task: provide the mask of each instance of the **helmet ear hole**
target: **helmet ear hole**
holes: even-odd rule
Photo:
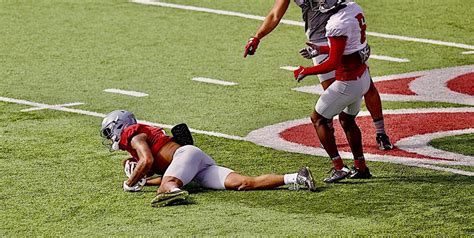
[[[113,140],[115,142],[109,145],[110,149],[117,150],[118,148],[118,142],[120,141],[121,135],[122,130],[131,125],[137,124],[137,121],[132,113],[128,111],[124,110],[116,110],[111,112],[105,116],[102,122],[101,129],[101,136],[109,140]]]

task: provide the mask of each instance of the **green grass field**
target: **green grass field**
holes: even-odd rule
[[[320,182],[331,166],[327,158],[274,150],[246,142],[199,134],[194,134],[196,144],[221,164],[247,175],[294,172],[304,165],[310,166],[318,180],[318,192],[278,190],[245,192],[204,190],[192,184],[186,187],[191,193],[193,204],[156,209],[149,205],[157,188],[147,187],[142,193],[123,193],[121,185],[125,177],[119,161],[127,155],[121,152],[111,154],[102,144],[99,136],[100,118],[52,110],[20,111],[33,107],[0,101],[0,175],[0,237],[48,236],[202,236],[354,236],[358,235],[397,236],[474,236],[474,230],[474,178],[469,176],[388,163],[368,162],[375,179],[363,181],[346,181],[328,186]],[[280,122],[307,117],[313,109],[316,96],[290,90],[296,86],[313,85],[318,81],[313,77],[297,85],[292,78],[292,73],[278,68],[285,65],[309,65],[297,53],[306,41],[302,27],[281,25],[261,43],[256,56],[243,60],[242,55],[245,42],[257,29],[261,22],[255,20],[167,8],[141,5],[119,0],[86,0],[0,1],[0,96],[52,105],[79,102],[86,104],[72,107],[103,114],[119,108],[130,110],[140,119],[170,125],[185,122],[193,128],[245,137],[250,131]],[[468,0],[440,1],[419,1],[359,0],[366,13],[369,31],[446,41],[474,45],[474,10]],[[420,43],[393,40],[369,36],[373,53],[411,59],[407,64],[376,60],[370,60],[372,75],[377,76],[448,67],[474,64],[473,54],[461,54],[465,49]],[[240,12],[264,16],[275,2],[268,0],[236,0],[230,1],[208,0],[167,0],[166,2]],[[473,134],[435,139],[431,144],[440,149],[473,156]],[[426,102],[383,102],[386,109],[464,106],[459,104]],[[191,77],[207,77],[240,83],[232,88],[190,81]],[[145,92],[150,96],[141,98],[102,92],[108,87]],[[300,10],[292,3],[285,19],[300,21]],[[471,172],[473,167],[453,166]]]

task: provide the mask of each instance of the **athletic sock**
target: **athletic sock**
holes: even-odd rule
[[[299,173],[293,173],[291,174],[285,174],[284,177],[284,184],[292,184],[296,183],[297,179],[297,174]]]
[[[378,134],[382,133],[380,134],[386,134],[384,126],[384,119],[382,118],[383,119],[374,120],[373,122],[376,129],[376,133]]]
[[[172,189],[171,188],[170,192],[181,191],[181,189],[176,187]]]
[[[333,166],[336,170],[341,170],[344,166],[343,160],[342,160],[340,156],[335,156],[337,157],[331,158]]]
[[[357,170],[362,171],[363,171],[367,168],[364,156],[360,156],[362,157],[354,158],[354,166]]]

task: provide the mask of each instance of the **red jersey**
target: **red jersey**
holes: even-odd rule
[[[147,143],[151,150],[153,156],[155,160],[159,150],[167,143],[173,138],[168,136],[163,129],[147,125],[141,124],[136,124],[131,126],[126,127],[122,132],[121,137],[119,144],[119,149],[129,151],[130,155],[139,160],[136,150],[130,144],[133,137],[136,135],[143,133],[147,135]]]

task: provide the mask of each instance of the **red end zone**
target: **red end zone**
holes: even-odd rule
[[[390,114],[384,115],[385,124],[387,132],[394,144],[401,139],[413,136],[438,132],[466,129],[472,128],[474,117],[474,112],[457,112],[455,113],[427,113],[405,114]],[[361,129],[365,153],[390,155],[406,157],[430,159],[443,159],[437,158],[429,157],[401,150],[396,147],[390,151],[380,151],[375,143],[375,129],[370,116],[362,116],[357,118],[357,123]],[[280,137],[287,141],[313,147],[320,147],[320,143],[312,124],[303,124],[292,127],[285,130],[280,133]],[[350,152],[350,149],[338,120],[334,120],[335,133],[338,150]]]

